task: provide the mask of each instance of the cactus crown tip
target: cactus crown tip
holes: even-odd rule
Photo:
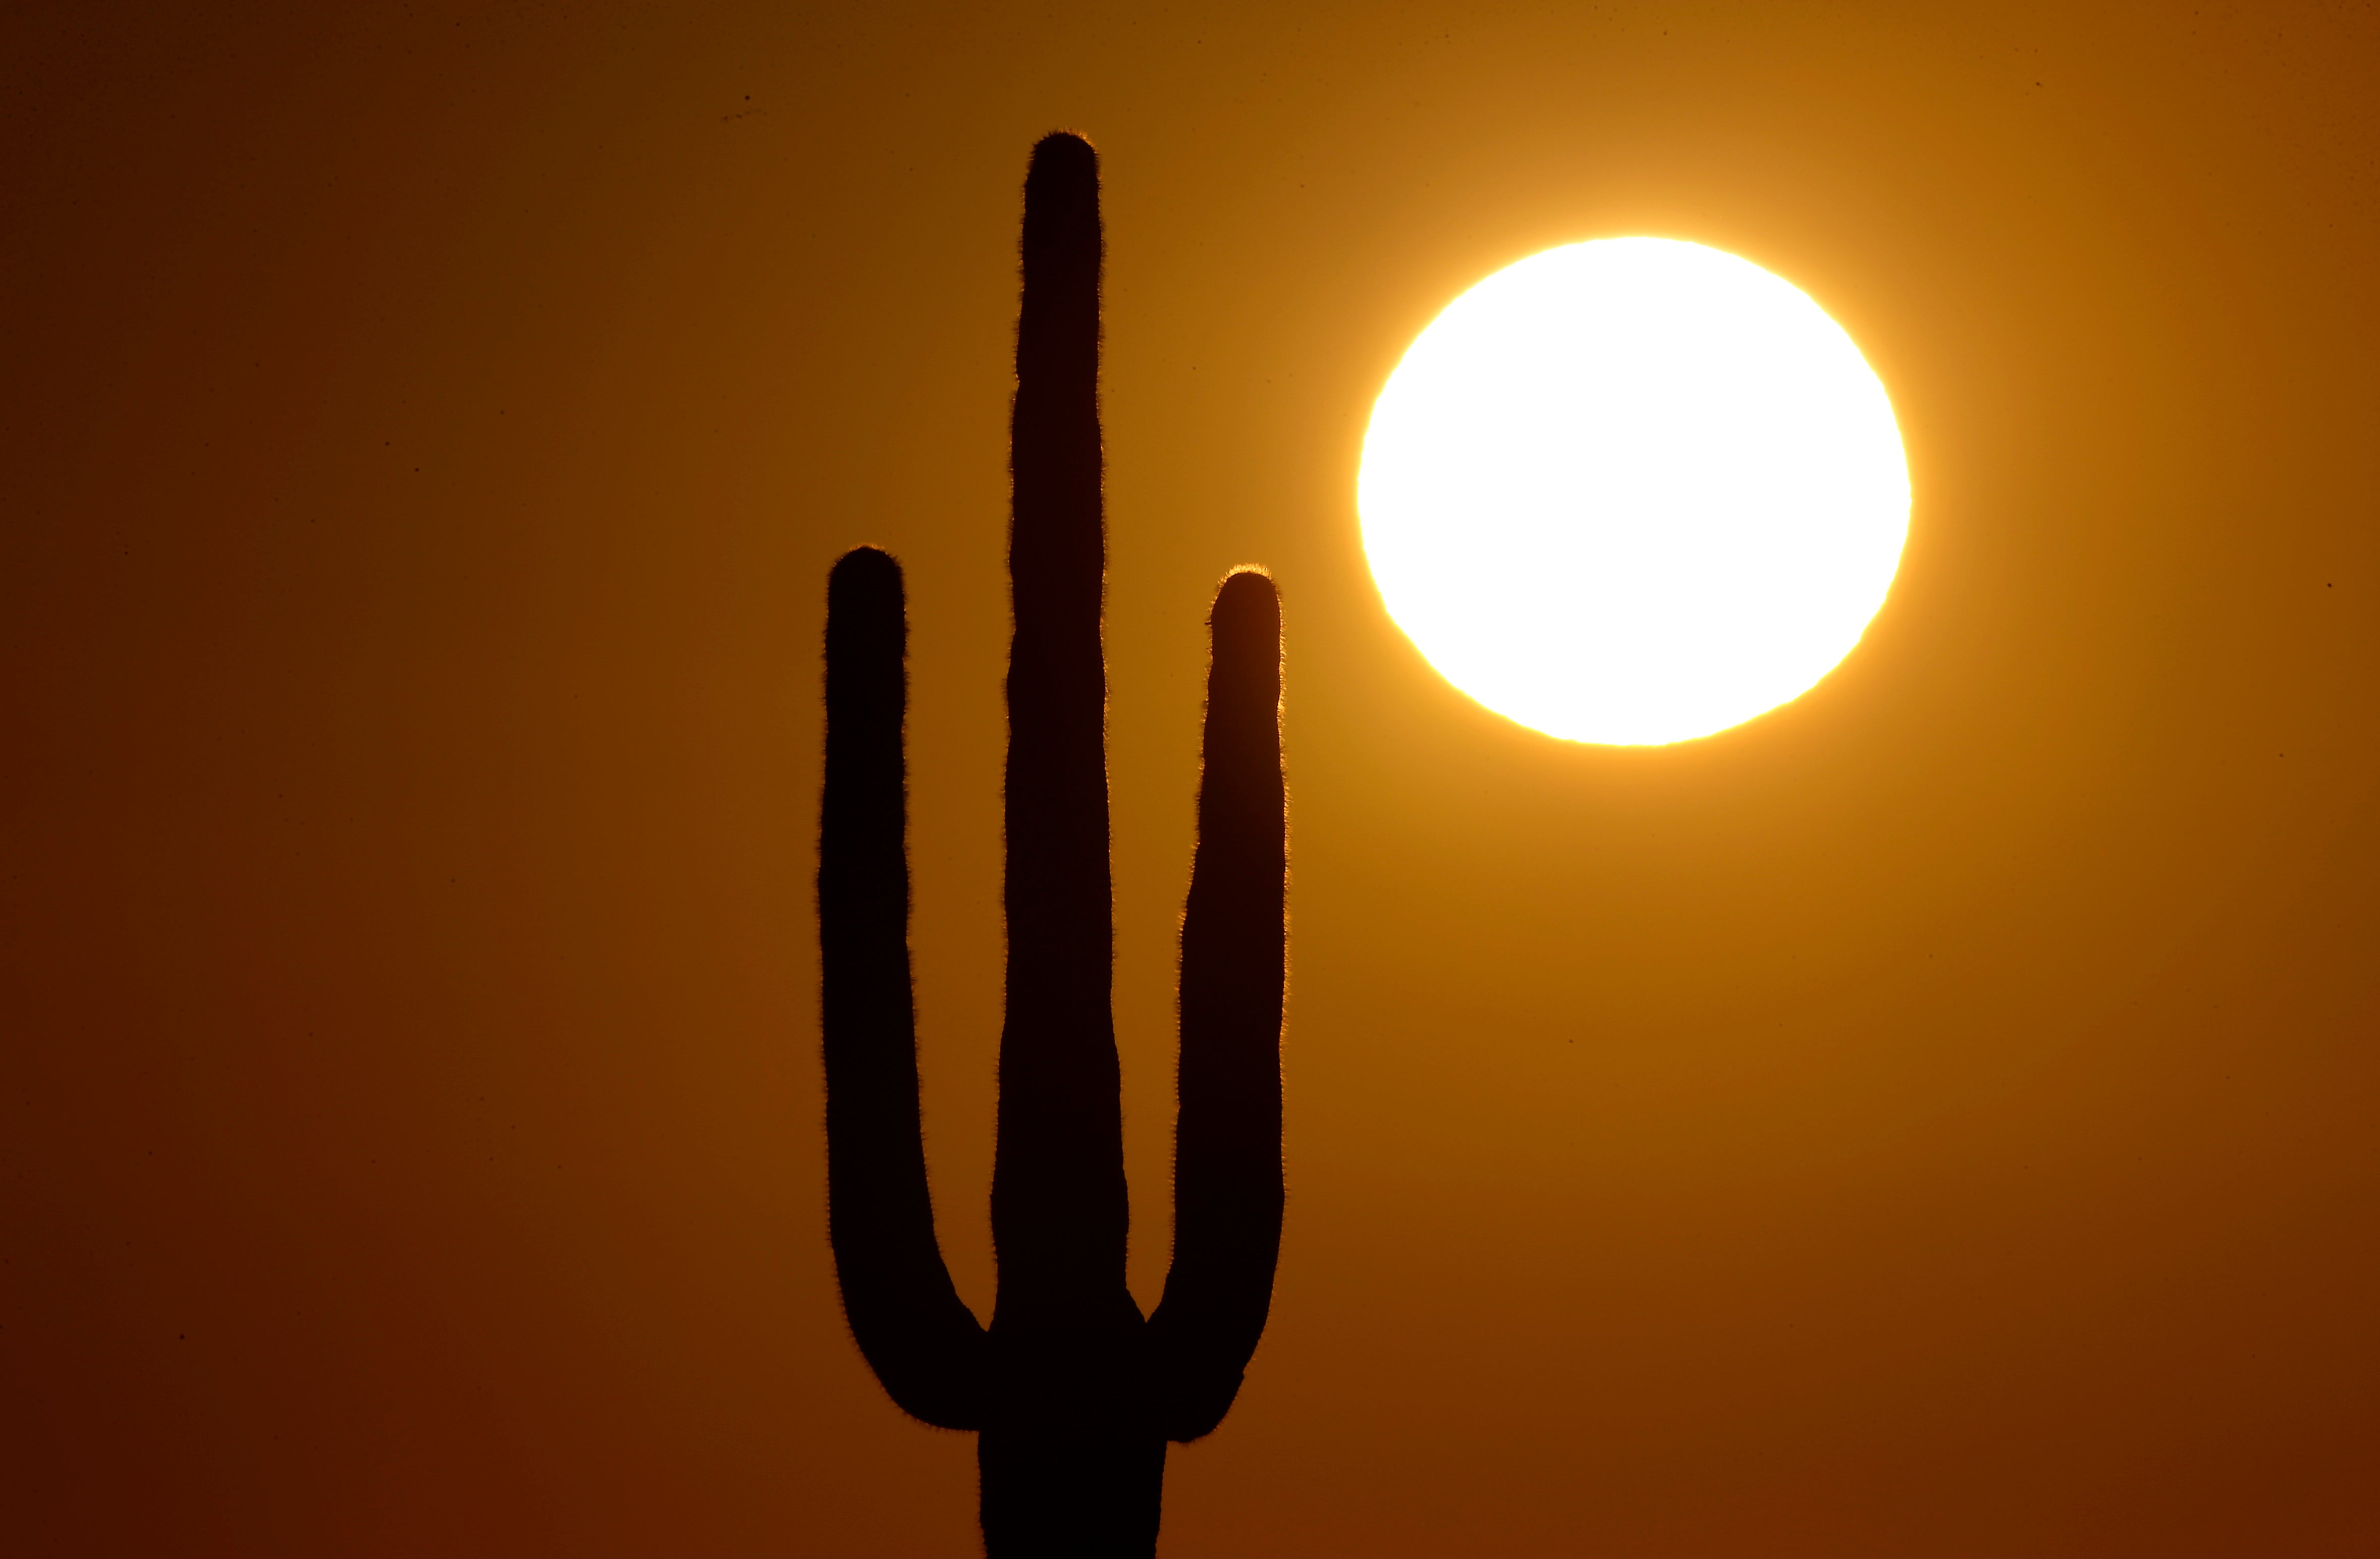
[[[1046,157],[1052,158],[1060,157],[1095,163],[1097,154],[1087,138],[1076,131],[1061,129],[1049,132],[1035,144],[1033,156],[1036,163]]]

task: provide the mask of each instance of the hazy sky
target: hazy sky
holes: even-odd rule
[[[1222,1431],[1171,1460],[1167,1556],[2338,1554],[2380,1539],[2380,808],[2379,20],[2309,5],[843,6],[90,7],[27,1],[0,19],[6,224],[0,534],[0,1503],[19,1552],[119,1555],[965,1555],[975,1542],[972,1441],[904,1420],[845,1335],[825,1243],[813,890],[825,570],[862,541],[899,554],[911,588],[913,860],[927,1130],[943,1242],[963,1295],[989,1313],[991,1082],[998,1010],[1005,427],[1020,182],[1033,139],[1063,126],[1099,145],[1107,176],[1111,752],[1134,1286],[1150,1302],[1167,1262],[1173,938],[1187,872],[1207,601],[1227,567],[1267,564],[1284,597],[1293,852],[1287,1226],[1272,1324]],[[1453,692],[1385,618],[1358,547],[1354,475],[1371,400],[1414,333],[1473,282],[1553,244],[1637,233],[1713,244],[1792,281],[1849,331],[1894,398],[1914,497],[1900,575],[1858,650],[1801,701],[1714,739],[1656,751],[1578,747],[1520,730]]]

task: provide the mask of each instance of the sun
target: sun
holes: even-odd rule
[[[1799,696],[1844,659],[1882,603],[1899,565],[1911,503],[1905,459],[1888,396],[1848,335],[1800,289],[1744,260],[1693,242],[1631,236],[1543,251],[1492,275],[1457,298],[1415,341],[1377,401],[1365,442],[1358,491],[1364,546],[1387,610],[1439,673],[1484,706],[1552,736],[1599,744],[1660,744],[1713,734]]]

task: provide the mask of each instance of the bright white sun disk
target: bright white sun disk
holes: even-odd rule
[[[1570,740],[1615,744],[1664,743],[1713,733],[1796,697],[1826,675],[1856,643],[1895,576],[1907,526],[1909,490],[1903,451],[1887,393],[1847,335],[1802,291],[1749,262],[1705,246],[1651,237],[1569,245],[1513,264],[1459,296],[1415,342],[1377,402],[1365,444],[1358,494],[1366,551],[1390,612],[1434,666],[1465,694],[1522,724]]]

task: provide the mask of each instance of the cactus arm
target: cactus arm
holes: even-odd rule
[[[984,1414],[987,1338],[955,1291],[936,1240],[922,1145],[909,949],[904,751],[905,623],[900,567],[884,552],[862,548],[843,557],[831,574],[826,643],[827,730],[818,888],[822,969],[821,995],[829,1154],[830,1235],[847,1320],[863,1354],[898,1407],[929,1423],[951,1429],[978,1428]]]
[[[1000,1274],[994,1332],[1108,1325],[1132,1302],[1123,1278],[1128,1208],[1122,1153],[1119,1069],[1111,1012],[1112,939],[1100,616],[1104,562],[1100,435],[1097,400],[1101,245],[1096,155],[1084,140],[1059,133],[1037,145],[1026,178],[1012,449],[1014,634],[1007,688],[1011,731],[1005,782],[1008,964],[991,1215]]]
[[[1280,743],[1281,648],[1279,603],[1270,580],[1245,571],[1225,580],[1210,617],[1213,641],[1195,861],[1182,934],[1181,1016],[1173,1261],[1149,1330],[1159,1421],[1169,1440],[1192,1440],[1212,1430],[1228,1410],[1267,1319],[1282,1223],[1281,1037],[1285,987],[1285,792]]]

